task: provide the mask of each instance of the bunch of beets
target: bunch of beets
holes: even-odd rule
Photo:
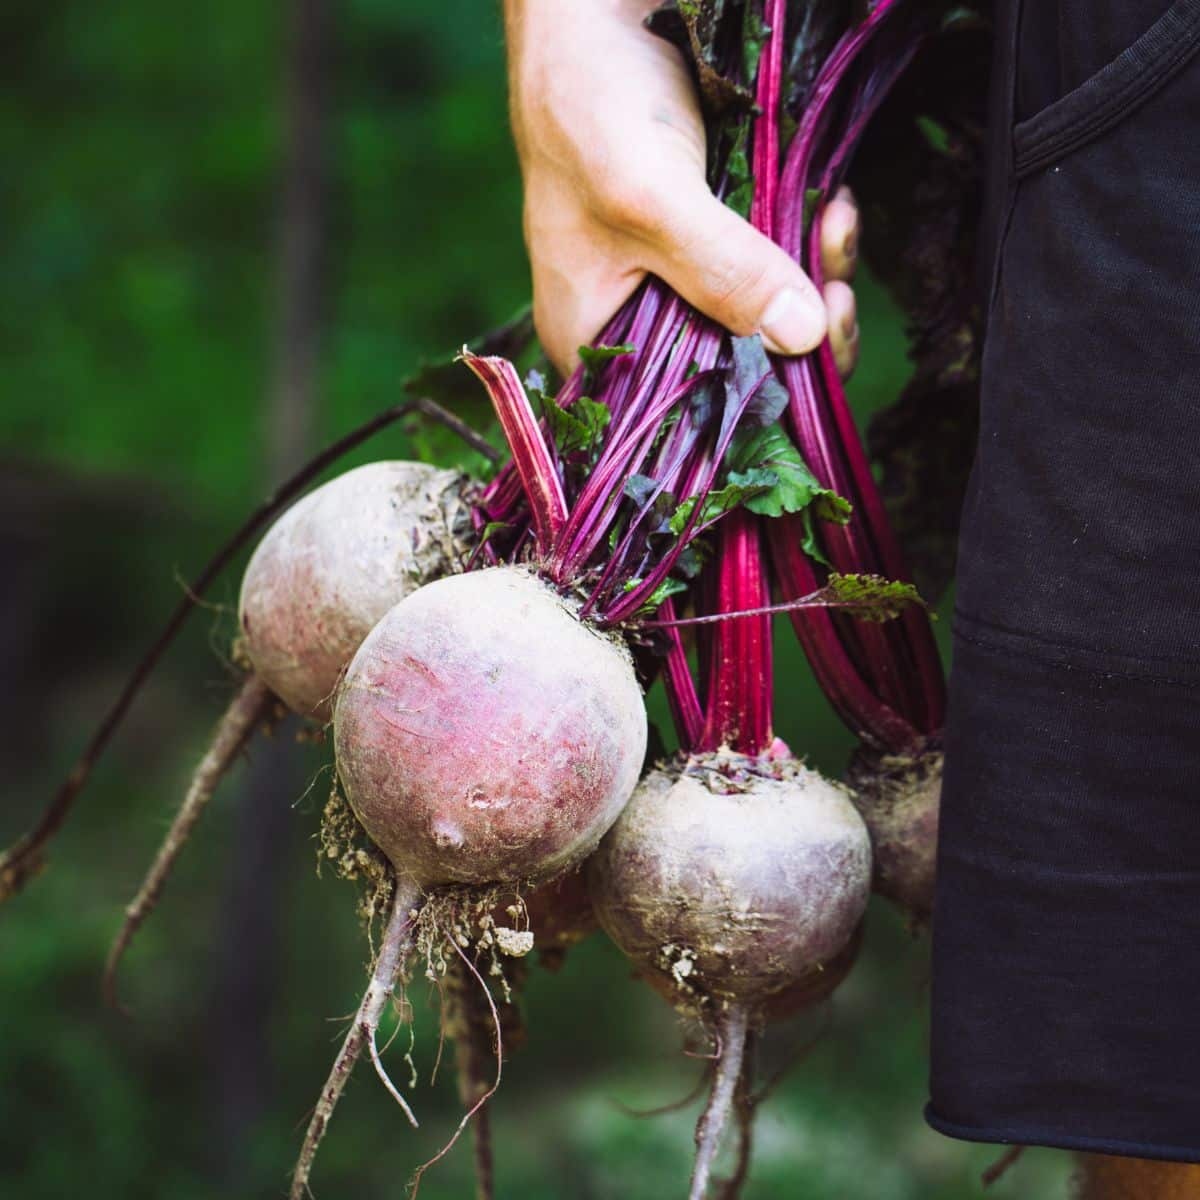
[[[828,343],[806,358],[771,361],[758,337],[731,337],[652,277],[629,299],[553,395],[537,370],[523,380],[507,357],[464,349],[460,359],[487,391],[511,456],[485,483],[420,462],[378,462],[347,472],[302,497],[271,526],[249,562],[241,589],[239,660],[248,669],[109,956],[108,982],[222,774],[257,730],[285,709],[332,731],[337,771],[321,834],[322,855],[365,884],[364,907],[379,929],[369,983],[313,1114],[293,1177],[292,1197],[306,1196],[316,1149],[356,1060],[365,1052],[410,1120],[409,1101],[385,1073],[375,1038],[385,1011],[419,969],[442,984],[444,1026],[456,1043],[465,1129],[473,1117],[480,1196],[492,1193],[485,1106],[498,1084],[504,1034],[517,1020],[511,992],[533,947],[552,957],[599,925],[660,995],[708,1033],[713,1049],[709,1099],[697,1128],[692,1200],[705,1196],[722,1130],[736,1112],[747,1147],[753,1040],[764,1025],[822,1001],[851,969],[871,882],[920,925],[931,915],[944,681],[928,618],[852,418]],[[677,41],[693,64],[708,124],[710,182],[716,193],[792,254],[820,287],[819,220],[870,128],[886,128],[895,89],[916,57],[971,28],[972,17],[900,0],[675,0],[649,18],[655,32]],[[823,691],[861,743],[844,784],[811,771],[772,732],[772,623],[787,615]],[[908,301],[918,367],[906,404],[970,390],[973,347],[948,263],[962,259],[962,235],[928,239]],[[185,602],[39,825],[0,861],[0,888],[11,894],[30,876],[145,674],[188,610]],[[395,408],[325,453],[258,511],[192,589],[193,596],[331,460],[395,417],[424,412],[483,445],[459,420],[427,399]],[[965,141],[950,122],[923,129],[936,208],[964,202]],[[644,688],[663,681],[680,751],[648,764]]]

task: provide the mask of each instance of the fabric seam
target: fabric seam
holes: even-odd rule
[[[1181,0],[1149,28],[1139,39],[1094,75],[1048,107],[1016,126],[1013,132],[1014,172],[1018,179],[1043,168],[1117,124],[1163,86],[1200,50],[1200,0]]]
[[[957,624],[953,632],[954,639],[1012,658],[1026,657],[1076,670],[1101,678],[1116,678],[1136,681],[1153,682],[1188,688],[1200,687],[1200,662],[1184,660],[1182,665],[1197,670],[1196,678],[1178,678],[1154,672],[1135,672],[1123,667],[1094,665],[1072,659],[1071,654],[1087,654],[1103,656],[1103,652],[1091,651],[1065,643],[1061,643],[1014,631],[956,612],[956,618],[984,628],[990,628],[1006,637],[1025,643],[1042,651],[1058,651],[1056,655],[1048,653],[1022,655],[1017,649],[999,640],[968,633]]]

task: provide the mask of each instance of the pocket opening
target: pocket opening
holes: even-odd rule
[[[1013,131],[1013,169],[1019,179],[1041,170],[1115,126],[1147,100],[1181,70],[1200,49],[1200,0],[1178,0],[1133,44],[1080,85],[1029,118],[1017,124]]]

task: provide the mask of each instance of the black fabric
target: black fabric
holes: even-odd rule
[[[930,1122],[952,1136],[1083,1148],[1137,1156],[1200,1161],[1200,0],[1059,0],[1023,21],[1013,2],[1003,6],[994,128],[1002,131],[992,162],[992,254],[979,447],[963,520],[935,917]]]
[[[1132,45],[1170,6],[1170,0],[1027,0],[1020,11],[1020,37],[1018,55],[1015,119],[1024,120],[1083,83]]]

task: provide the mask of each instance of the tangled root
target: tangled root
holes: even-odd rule
[[[457,941],[452,941],[451,945],[461,963],[478,986],[478,995],[483,997],[492,1021],[495,1037],[495,1052],[496,1072],[494,1080],[490,1085],[484,1085],[484,1090],[464,1114],[451,1137],[438,1153],[417,1168],[410,1181],[409,1200],[415,1200],[424,1173],[443,1158],[455,1145],[464,1130],[473,1119],[478,1120],[488,1102],[499,1088],[502,1078],[504,1059],[502,1021],[491,991],[473,962],[467,956]],[[477,1194],[485,1200],[491,1200],[492,1174],[490,1130],[482,1143],[476,1141]],[[481,1151],[486,1154],[483,1173],[479,1174]]]
[[[417,1123],[406,1103],[383,1070],[375,1043],[377,1031],[386,1005],[412,946],[412,934],[420,901],[416,888],[397,885],[394,890],[392,905],[369,982],[351,1027],[334,1062],[308,1126],[294,1171],[289,1196],[291,1200],[304,1200],[316,1153],[334,1109],[364,1048],[369,1047],[372,1059],[388,1090],[402,1107],[413,1126]]]
[[[495,1036],[491,1007],[477,980],[459,960],[449,970],[443,991],[443,1030],[455,1043],[455,1061],[459,1098],[465,1110],[477,1110],[471,1126],[476,1185],[476,1200],[492,1200],[494,1193],[494,1173],[489,1111],[485,1101],[491,1089],[492,1063],[498,1059],[501,1043],[511,1052],[524,1038],[524,1028],[517,1004],[503,1001],[497,1005],[500,1037]],[[512,988],[518,986],[524,973],[524,963],[509,964],[507,976]]]
[[[268,719],[276,702],[275,697],[257,676],[251,675],[246,680],[218,724],[208,749],[195,771],[184,799],[137,894],[127,907],[123,924],[110,949],[103,977],[103,992],[109,1004],[120,1008],[116,996],[116,974],[123,957],[141,925],[153,911],[180,854],[222,778],[259,726]]]
[[[360,885],[359,914],[365,925],[369,936],[377,918],[386,911],[392,892],[394,872],[386,857],[371,840],[341,792],[335,775],[329,797],[323,810],[318,835],[317,871],[328,863],[338,877]]]
[[[503,925],[497,920],[496,910],[502,895],[511,895],[511,889],[497,888],[448,887],[428,897],[421,911],[415,938],[416,953],[426,961],[426,977],[437,984],[445,980],[455,968],[456,960],[464,957],[464,950],[473,954],[469,969],[494,981],[500,992],[504,1006],[513,1003],[513,985],[519,976],[512,968],[513,961],[519,962],[534,949],[534,934],[527,928],[523,902],[519,899],[506,910],[513,925]]]

